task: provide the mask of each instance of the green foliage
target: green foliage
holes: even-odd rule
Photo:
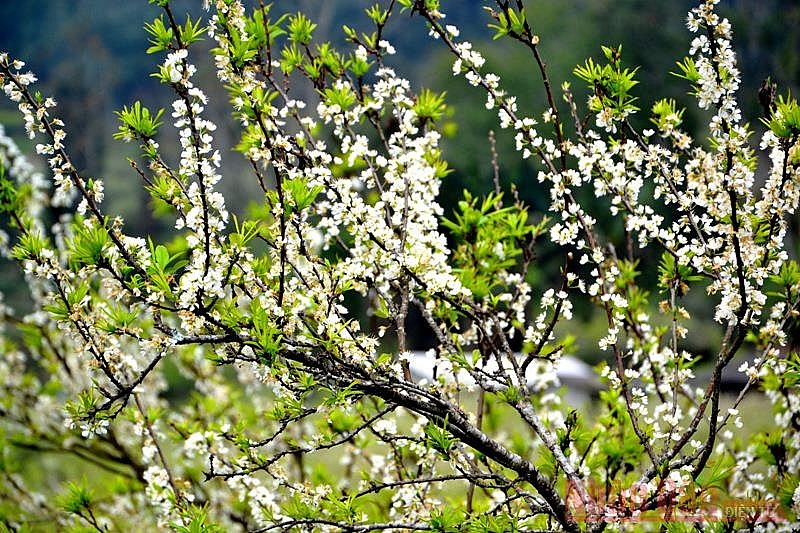
[[[730,458],[722,458],[710,464],[698,475],[695,481],[700,488],[702,492],[706,492],[712,489],[716,489],[723,494],[727,492],[728,482],[735,469],[735,461]]]
[[[251,310],[252,330],[264,364],[271,365],[273,364],[277,355],[282,351],[283,347],[282,341],[283,337],[281,328],[276,322],[274,317],[269,311],[259,304],[255,299],[251,304]]]
[[[5,166],[0,163],[0,213],[17,214],[23,211],[26,196],[28,196],[30,188],[27,184],[20,187],[8,177]],[[18,228],[18,218],[12,218],[9,224],[13,228]]]
[[[422,89],[417,97],[417,100],[414,105],[414,110],[419,119],[424,122],[428,120],[436,122],[445,114],[447,107],[445,104],[445,99],[446,93],[437,93],[427,89]]]
[[[95,391],[90,389],[81,392],[75,400],[67,402],[64,409],[73,420],[79,420],[88,418],[94,414],[101,400],[97,395]]]
[[[472,518],[467,522],[464,530],[470,533],[515,533],[522,530],[520,523],[521,521],[504,514],[496,514],[494,515],[480,515]]]
[[[100,329],[109,333],[114,333],[127,330],[139,321],[139,310],[137,309],[119,305],[109,305],[106,310],[106,316],[105,320],[99,321],[98,326]]]
[[[107,229],[102,225],[85,224],[83,219],[77,217],[73,224],[73,236],[70,248],[70,262],[71,268],[76,269],[86,266],[95,266],[103,263],[103,253],[110,242]]]
[[[447,429],[447,418],[440,423],[430,420],[425,426],[424,430],[427,444],[446,458],[450,456],[451,450],[458,440],[451,435]]]
[[[796,139],[800,134],[800,107],[795,99],[789,93],[786,97],[779,95],[774,105],[775,107],[771,117],[768,119],[761,118],[762,122],[778,137],[782,139]],[[794,164],[798,164],[798,161],[793,161]]]
[[[209,523],[209,517],[205,508],[192,505],[187,512],[185,517],[188,524],[184,525],[176,523],[171,524],[171,528],[177,533],[223,533],[224,529],[218,525],[213,523]]]
[[[319,44],[316,48],[316,52],[323,67],[335,76],[342,76],[346,63],[341,53],[334,49],[329,42]]]
[[[198,19],[192,22],[191,17],[187,16],[186,21],[182,27],[179,27],[179,35],[180,41],[184,47],[191,45],[202,40],[202,36],[208,29],[202,26],[201,25],[201,19]]]
[[[304,58],[303,51],[293,42],[283,48],[281,52],[281,61],[280,63],[282,71],[288,75],[304,63]]]
[[[362,78],[368,74],[374,63],[366,60],[353,53],[352,53],[346,62],[346,67],[352,74],[358,78]]]
[[[318,26],[314,23],[303,13],[298,12],[294,15],[290,16],[288,20],[287,34],[290,41],[304,47],[310,43],[315,29]]]
[[[334,104],[343,110],[347,110],[357,102],[357,96],[348,85],[343,87],[335,87],[324,89],[324,96],[326,104],[333,106]]]
[[[173,28],[164,22],[163,14],[150,23],[145,23],[145,30],[151,37],[149,41],[151,45],[147,50],[148,54],[174,49],[173,40],[175,36]],[[206,32],[206,28],[201,26],[201,20],[198,19],[193,22],[188,14],[186,20],[183,26],[177,26],[178,34],[178,42],[182,48],[202,40],[202,34]]]
[[[16,259],[21,261],[28,259],[40,258],[44,250],[50,249],[50,242],[47,238],[36,231],[27,232],[20,236],[19,240],[12,250],[12,256]]]
[[[601,417],[602,425],[608,429],[604,438],[598,440],[597,444],[601,452],[590,465],[594,469],[605,469],[607,477],[616,479],[621,472],[623,482],[628,482],[624,475],[635,470],[638,459],[642,452],[642,446],[635,432],[630,429],[630,416],[625,407],[624,400],[616,391],[606,390],[600,392],[600,399],[609,410]],[[613,439],[608,437],[613,435]]]
[[[680,72],[671,74],[688,81],[693,85],[697,83],[700,78],[700,74],[697,69],[694,60],[689,57],[685,57],[682,61],[675,63]]]
[[[492,38],[495,40],[502,38],[510,34],[522,35],[525,31],[526,23],[526,16],[524,8],[517,11],[510,7],[499,12],[489,9],[493,18],[498,22],[495,24],[488,24],[488,28],[496,30]]]
[[[675,99],[661,99],[654,103],[652,107],[652,112],[653,116],[650,120],[662,131],[678,128],[681,124],[685,109],[677,109],[677,105]]]
[[[457,533],[461,531],[464,519],[464,515],[460,510],[450,507],[446,507],[443,509],[434,511],[431,516],[429,526],[431,531],[439,533]]]
[[[145,107],[137,100],[130,108],[124,106],[122,111],[116,112],[118,118],[121,123],[118,130],[114,135],[115,139],[130,140],[134,138],[151,139],[155,137],[159,128],[164,123],[160,120],[165,110],[160,109],[153,114],[149,109]]]
[[[622,45],[615,48],[603,46],[602,51],[607,63],[603,65],[596,63],[589,57],[582,66],[577,66],[573,72],[578,78],[587,83],[588,87],[594,92],[594,97],[589,101],[590,111],[599,112],[605,109],[610,109],[615,117],[623,118],[629,114],[639,110],[633,103],[638,99],[629,93],[639,83],[635,78],[638,68],[622,68]]]
[[[297,179],[288,180],[283,183],[284,188],[289,194],[295,209],[298,211],[302,211],[312,205],[319,194],[323,191],[324,187],[320,185],[309,187],[306,179],[296,178]]]
[[[760,459],[765,460],[769,465],[777,466],[785,460],[786,448],[781,434],[778,430],[770,433],[760,434],[756,440],[756,453]]]
[[[165,246],[161,245],[155,245],[151,239],[148,243],[151,255],[151,263],[146,269],[150,282],[160,291],[172,297],[174,294],[174,287],[176,283],[176,276],[178,272],[187,262],[185,254],[179,253],[171,255]]]
[[[800,289],[800,264],[795,260],[789,260],[782,265],[778,274],[770,276],[769,281],[772,286],[769,295],[776,298],[784,298],[788,301],[794,300],[799,293]]]
[[[147,53],[150,54],[168,50],[174,38],[173,30],[164,23],[163,15],[161,15],[151,23],[145,23],[145,29],[151,36],[150,42],[152,46],[147,49]]]
[[[388,20],[389,14],[390,12],[381,8],[380,4],[375,4],[370,7],[365,9],[365,12],[372,22],[377,26],[381,26],[385,25]]]
[[[289,14],[284,14],[280,16],[273,22],[268,16],[273,5],[269,4],[260,9],[255,10],[252,17],[248,17],[246,20],[245,30],[249,38],[254,41],[251,45],[255,48],[260,48],[266,46],[272,46],[277,38],[286,35],[286,31],[283,27],[284,23],[288,18]],[[237,51],[236,55],[240,55]]]
[[[67,489],[68,493],[64,495],[62,502],[62,507],[69,513],[81,515],[90,508],[93,502],[93,498],[91,490],[83,484],[69,483]]]
[[[659,274],[659,286],[663,291],[675,290],[678,297],[683,297],[690,289],[690,283],[702,280],[704,278],[695,272],[692,267],[677,260],[672,254],[666,252],[662,255],[658,270]]]
[[[76,311],[80,308],[88,304],[90,287],[87,283],[83,282],[78,284],[65,294],[63,299],[51,304],[45,305],[44,309],[52,315],[57,320],[68,321],[72,313]]]
[[[258,235],[260,227],[259,221],[255,220],[245,220],[240,223],[238,217],[234,216],[233,220],[235,230],[229,237],[231,244],[243,248],[247,246],[250,241]]]
[[[456,243],[454,258],[462,283],[478,298],[486,296],[503,283],[498,274],[516,264],[519,257],[523,255],[525,246],[543,233],[547,224],[546,219],[536,225],[529,224],[527,209],[517,205],[502,208],[502,195],[490,194],[482,200],[472,196],[469,191],[464,191],[464,199],[458,203],[458,210],[454,215],[454,219],[445,219],[441,222],[451,233]]]

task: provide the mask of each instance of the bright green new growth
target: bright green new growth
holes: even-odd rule
[[[149,109],[143,106],[138,100],[129,109],[126,105],[122,111],[116,112],[121,124],[118,132],[114,134],[114,138],[124,140],[136,138],[145,140],[155,138],[159,127],[164,123],[160,120],[165,110],[160,109],[153,114]]]
[[[632,88],[639,83],[634,79],[638,68],[631,69],[622,67],[622,46],[614,48],[603,46],[602,51],[607,63],[601,66],[588,58],[583,66],[576,67],[574,73],[577,77],[587,83],[590,89],[594,91],[596,97],[589,100],[590,110],[598,113],[607,108],[611,108],[615,116],[624,117],[639,109],[632,103],[637,99],[630,94]]]

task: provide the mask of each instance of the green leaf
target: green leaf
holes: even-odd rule
[[[775,107],[769,120],[761,118],[762,122],[780,139],[792,139],[796,140],[800,134],[800,107],[796,99],[789,94],[785,97],[780,94],[774,104]]]
[[[372,313],[375,317],[383,319],[388,319],[390,315],[390,312],[386,302],[383,298],[378,297],[372,309]]]
[[[497,22],[496,24],[488,24],[487,27],[494,30],[495,32],[492,37],[493,40],[497,40],[509,34],[511,29],[508,19],[503,12],[497,12],[487,7],[486,8]]]
[[[358,56],[353,51],[350,55],[345,63],[345,67],[357,78],[362,78],[367,74],[374,63],[366,60]]]
[[[725,492],[727,491],[727,481],[730,477],[735,467],[735,460],[729,456],[722,456],[712,462],[710,461],[707,467],[700,473],[696,479],[696,483],[704,489],[715,488]]]
[[[12,255],[16,260],[37,259],[41,258],[43,251],[51,248],[50,242],[48,238],[42,235],[37,231],[30,231],[21,235],[17,244],[12,250]]]
[[[355,104],[358,100],[357,96],[350,86],[345,84],[344,84],[329,88],[326,88],[323,92],[325,103],[330,106],[335,105],[339,106],[342,110],[346,110]]]
[[[274,316],[263,308],[257,299],[251,302],[252,322],[252,333],[257,343],[261,353],[259,354],[266,365],[272,365],[276,356],[280,353],[284,346],[282,341],[283,337],[282,330],[274,321]]]
[[[151,45],[146,51],[149,54],[155,53],[169,49],[169,48],[174,36],[172,29],[166,26],[163,19],[163,15],[161,15],[151,23],[145,23],[145,31],[153,37],[149,41]]]
[[[232,26],[229,30],[229,38],[230,46],[228,50],[228,54],[233,64],[239,68],[243,68],[249,62],[258,56],[259,52],[256,40],[243,39],[239,30]]]
[[[302,65],[304,61],[304,56],[302,52],[295,42],[293,42],[288,45],[283,47],[281,54],[281,59],[280,61],[281,69],[285,74],[289,74]]]
[[[187,264],[187,260],[183,253],[170,254],[166,246],[160,244],[156,246],[151,239],[148,239],[148,245],[150,249],[152,261],[152,265],[148,272],[162,272],[168,274],[172,274]]]
[[[382,10],[380,4],[374,4],[374,5],[364,10],[367,15],[376,25],[380,26],[385,25],[388,19],[389,14],[389,10]]]
[[[340,77],[343,75],[344,63],[345,63],[341,54],[333,48],[330,43],[326,42],[317,46],[317,54],[322,65],[335,76]]]
[[[446,506],[446,507],[431,512],[429,525],[432,532],[443,533],[456,533],[460,531],[465,517],[463,512],[453,507]]]
[[[260,228],[260,221],[246,220],[240,223],[239,219],[233,214],[233,220],[235,232],[229,235],[229,240],[232,245],[243,247],[255,237],[258,235]]]
[[[104,312],[105,317],[97,321],[98,328],[109,333],[113,333],[125,331],[139,319],[139,310],[126,305],[117,305],[110,302]]]
[[[621,45],[615,48],[603,46],[602,51],[608,63],[601,65],[594,62],[593,58],[588,58],[583,65],[576,66],[573,72],[578,78],[586,82],[590,90],[594,91],[594,96],[590,100],[590,109],[594,112],[599,112],[604,109],[610,109],[616,118],[624,118],[630,113],[637,111],[637,107],[633,103],[637,100],[629,93],[638,82],[635,78],[638,68],[631,69],[622,67],[622,49]]]
[[[73,237],[70,243],[69,249],[70,267],[76,270],[81,267],[96,265],[100,264],[103,258],[103,252],[108,245],[110,241],[107,230],[104,226],[94,224],[87,226],[81,218],[77,218],[73,224]]]
[[[193,23],[190,16],[188,15],[185,23],[179,30],[181,40],[184,46],[203,40],[201,36],[208,29],[200,26],[202,20],[199,18]]]
[[[603,69],[593,61],[593,60],[590,56],[585,62],[583,66],[576,66],[573,72],[578,78],[586,82],[590,88],[594,88],[594,83],[602,78]]]
[[[207,506],[199,507],[195,505],[190,505],[188,509],[182,513],[188,524],[184,525],[176,523],[169,524],[173,530],[178,533],[223,533],[224,529],[218,525],[208,522],[209,519],[207,510]]]
[[[510,30],[519,35],[523,34],[525,30],[526,17],[524,8],[517,12],[512,8],[508,8],[508,18]]]
[[[455,269],[462,283],[478,298],[485,297],[502,284],[500,273],[515,266],[523,253],[523,248],[544,231],[545,224],[535,225],[528,223],[527,209],[522,205],[517,204],[507,207],[502,207],[502,194],[491,193],[481,200],[464,191],[464,199],[458,203],[458,208],[453,219],[442,219],[442,225],[449,230],[456,244],[453,255]]]
[[[426,436],[426,443],[433,449],[437,451],[446,457],[449,457],[452,448],[458,440],[451,435],[446,429],[447,421],[446,416],[441,427],[432,421],[428,421],[424,428],[424,432]]]
[[[284,188],[289,194],[297,211],[301,211],[312,205],[318,195],[325,188],[321,185],[316,185],[312,187],[308,187],[307,179],[303,178],[297,178],[284,181]]]
[[[69,483],[67,488],[69,492],[63,497],[61,506],[67,513],[82,515],[84,511],[88,510],[91,506],[93,502],[93,497],[92,493],[88,487],[74,483]]]
[[[660,131],[676,129],[681,125],[685,109],[677,109],[677,105],[674,99],[668,99],[664,98],[654,103],[652,107],[652,115],[651,122],[658,127]]]
[[[302,46],[309,44],[312,38],[315,29],[317,25],[313,23],[302,13],[298,12],[297,14],[289,17],[289,22],[287,30],[288,36],[291,41]]]
[[[121,123],[118,129],[118,132],[114,134],[114,138],[128,141],[135,138],[150,139],[155,137],[159,128],[162,124],[160,119],[164,112],[163,107],[153,114],[149,109],[143,106],[140,101],[136,101],[129,109],[126,105],[122,111],[115,112]]]
[[[674,289],[679,297],[683,297],[689,291],[690,287],[689,283],[702,280],[704,278],[695,272],[693,268],[687,264],[679,263],[671,253],[665,251],[662,255],[658,270],[659,274],[659,278],[658,283],[660,288],[665,291]]]
[[[78,399],[66,402],[65,409],[73,420],[78,420],[85,419],[88,415],[95,410],[100,400],[93,389],[89,389],[78,393]]]
[[[446,93],[436,93],[428,89],[423,89],[419,94],[413,106],[413,108],[418,117],[424,122],[428,120],[436,122],[442,117],[446,110],[445,99]]]
[[[153,255],[153,259],[155,263],[161,270],[165,270],[167,265],[169,262],[169,254],[166,248],[162,245],[158,245],[155,249]]]
[[[676,64],[680,72],[678,73],[672,73],[673,75],[686,80],[693,84],[697,83],[701,77],[696,67],[693,59],[689,57],[685,57],[681,62],[677,62]]]

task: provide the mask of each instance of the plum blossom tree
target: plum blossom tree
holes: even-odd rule
[[[591,89],[585,108],[566,84],[556,90],[549,81],[533,8],[520,1],[498,0],[487,10],[495,37],[512,39],[529,50],[549,106],[527,117],[472,44],[461,39],[437,0],[393,0],[365,11],[375,29],[362,33],[345,26],[346,47],[314,41],[314,23],[303,13],[279,15],[269,5],[247,10],[239,0],[205,1],[209,19],[180,21],[168,0],[156,0],[163,13],[147,26],[152,53],[164,56],[154,75],[175,95],[171,110],[150,110],[138,102],[119,111],[119,140],[139,143],[142,157],[130,164],[157,207],[174,219],[174,233],[162,242],[126,234],[124,221],[103,209],[103,181],[82,176],[73,166],[55,102],[33,89],[36,79],[19,60],[0,54],[0,79],[49,170],[37,174],[5,133],[0,144],[0,207],[5,225],[3,253],[21,265],[34,304],[30,312],[0,308],[4,333],[0,366],[0,522],[5,530],[114,531],[597,531],[655,527],[662,531],[794,530],[800,507],[800,363],[784,332],[799,312],[800,269],[786,248],[787,220],[798,208],[800,110],[795,99],[766,86],[764,132],[757,147],[736,103],[739,81],[730,23],[716,14],[714,0],[703,0],[687,16],[692,45],[676,69],[708,116],[708,139],[695,139],[681,127],[682,108],[673,100],[660,100],[650,109],[651,129],[634,128],[636,69],[625,65],[620,48],[604,47],[601,61],[588,60],[573,73]],[[548,215],[536,214],[500,188],[483,199],[466,192],[454,213],[444,213],[435,198],[449,169],[439,146],[445,97],[429,89],[416,89],[390,67],[394,50],[383,29],[396,22],[427,25],[432,43],[452,52],[454,73],[483,93],[501,128],[513,130],[520,158],[530,158],[551,195]],[[225,174],[213,123],[204,117],[207,95],[195,82],[194,50],[201,39],[212,40],[211,58],[241,134],[237,148],[264,194],[247,213],[230,214],[216,186]],[[576,305],[599,309],[607,327],[593,342],[609,356],[597,371],[604,386],[593,409],[583,412],[565,403],[555,370],[573,348],[568,333]],[[708,383],[692,381],[700,356],[687,348],[691,332],[684,296],[702,290],[722,335]],[[58,451],[80,459],[98,484],[77,477],[51,488],[30,479],[25,450],[39,457]],[[433,379],[417,382],[410,373],[409,311],[417,308],[436,336]],[[773,406],[776,430],[764,433],[742,427],[741,402],[761,390]],[[542,286],[531,285],[537,240],[551,240],[562,257],[559,275]],[[721,372],[732,366],[748,378],[730,402],[721,397]],[[168,120],[180,140],[177,157],[165,154],[157,139]],[[596,201],[583,205],[576,193],[590,189]],[[296,98],[311,86],[315,101]],[[68,213],[53,221],[54,206]]]

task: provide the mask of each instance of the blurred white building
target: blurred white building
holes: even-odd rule
[[[533,391],[554,390],[563,386],[566,390],[565,400],[571,405],[578,406],[592,399],[602,387],[596,372],[590,365],[572,356],[561,356],[555,364],[540,360],[533,360],[526,370],[526,388]],[[407,357],[412,378],[419,384],[430,383],[436,380],[456,381],[468,388],[476,387],[476,381],[468,371],[461,369],[454,373],[452,364],[448,359],[437,356],[434,350],[408,352]],[[494,376],[513,374],[513,372],[499,372],[496,358],[484,362],[478,362],[475,367],[490,381]],[[505,369],[511,369],[511,361],[504,361],[503,365]],[[518,353],[516,357],[518,364],[524,360],[524,356]]]

